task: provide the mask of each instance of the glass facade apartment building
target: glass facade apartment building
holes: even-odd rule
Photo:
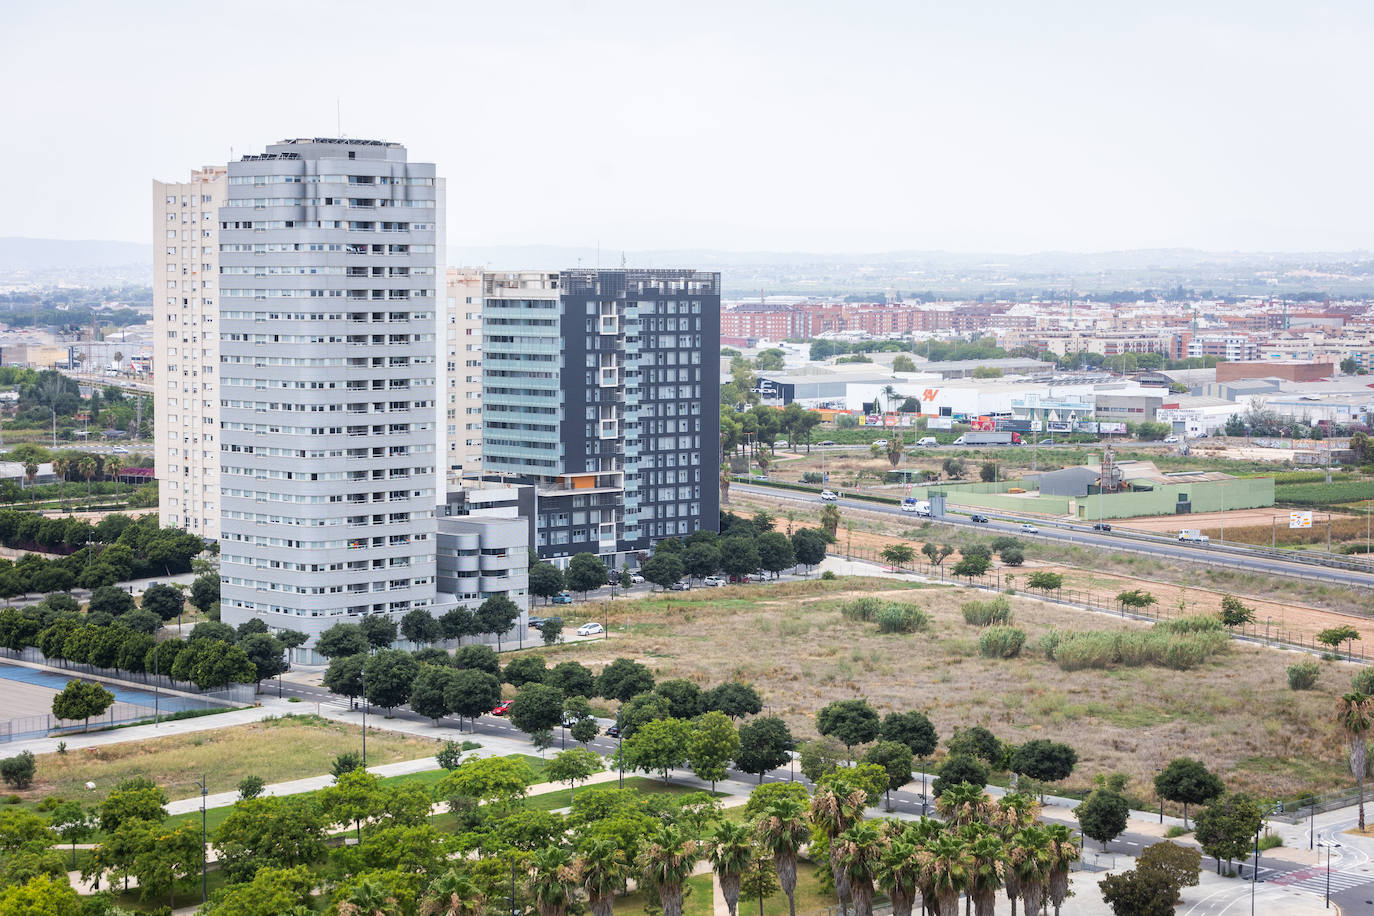
[[[619,563],[624,553],[647,549],[658,540],[718,527],[720,283],[718,273],[689,270],[579,270],[483,274],[482,405],[483,417],[482,472],[535,484],[536,544],[539,557],[557,559],[588,551]]]

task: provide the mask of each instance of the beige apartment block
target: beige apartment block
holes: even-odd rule
[[[444,446],[449,491],[457,489],[462,476],[472,476],[480,472],[482,445],[482,270],[469,268],[448,268],[446,272],[446,315],[442,340],[445,353]]]
[[[218,429],[219,425],[217,294],[219,266],[218,215],[227,193],[227,169],[218,165],[191,171],[189,182],[153,182],[153,264],[155,403],[155,463],[160,497],[159,514],[161,524],[217,540],[220,534],[219,455]]]

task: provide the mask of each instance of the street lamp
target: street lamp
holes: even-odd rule
[[[1326,878],[1325,899],[1325,907],[1330,909],[1330,879],[1331,857],[1331,850],[1335,848],[1340,848],[1342,844],[1325,841],[1320,841],[1316,845],[1327,850]],[[1319,862],[1320,860],[1320,851],[1319,853]]]
[[[207,842],[206,799],[208,790],[206,777],[204,773],[199,781],[194,782],[200,789],[202,803],[201,807],[202,817],[202,842],[201,846],[202,866],[202,902],[205,903],[208,899],[208,879],[206,846]]]
[[[362,709],[362,764],[364,769],[366,769],[366,722],[367,702],[365,684],[365,665],[360,671],[360,685],[364,702]]]
[[[1259,837],[1260,831],[1263,827],[1265,819],[1282,808],[1282,804],[1272,804],[1265,812],[1256,828],[1254,844],[1254,858],[1252,864],[1251,916],[1254,916],[1255,908],[1255,896],[1258,877],[1259,858],[1260,854],[1259,845]]]
[[[926,768],[926,758],[923,757],[921,762],[922,778],[922,816],[925,817],[928,811],[928,797],[926,793],[926,783],[927,777]]]

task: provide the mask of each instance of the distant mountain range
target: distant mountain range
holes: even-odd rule
[[[152,265],[151,248],[149,244],[101,240],[63,240],[16,237],[0,237],[0,270],[48,270],[66,268],[88,269],[143,264]]]

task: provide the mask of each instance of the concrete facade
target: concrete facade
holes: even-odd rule
[[[521,609],[523,615],[516,626],[524,626],[529,606],[528,585],[529,552],[527,523],[524,519],[483,516],[440,516],[437,527],[437,590],[444,596],[450,596],[459,604],[475,610],[484,600],[493,597],[507,597]]]
[[[227,193],[227,170],[221,166],[209,166],[191,172],[189,182],[153,182],[153,357],[155,368],[154,446],[159,496],[159,521],[162,526],[181,528],[212,540],[220,537],[219,425],[220,421],[219,360],[219,212]]]
[[[404,146],[381,141],[321,138],[283,141],[228,165],[227,198],[219,211],[220,254],[221,538],[222,616],[231,625],[256,617],[273,627],[290,627],[314,636],[331,625],[377,612],[394,618],[435,603],[437,319],[444,188],[432,164],[408,162]]]
[[[1218,363],[1216,379],[1218,383],[1247,379],[1274,378],[1296,382],[1318,381],[1332,377],[1335,373],[1335,364],[1328,362],[1288,362],[1273,360],[1251,362],[1228,362]]]
[[[446,275],[445,313],[442,334],[445,355],[443,450],[449,489],[457,487],[461,478],[475,476],[481,469],[482,421],[482,392],[481,363],[482,333],[482,271],[473,269],[448,268]]]

